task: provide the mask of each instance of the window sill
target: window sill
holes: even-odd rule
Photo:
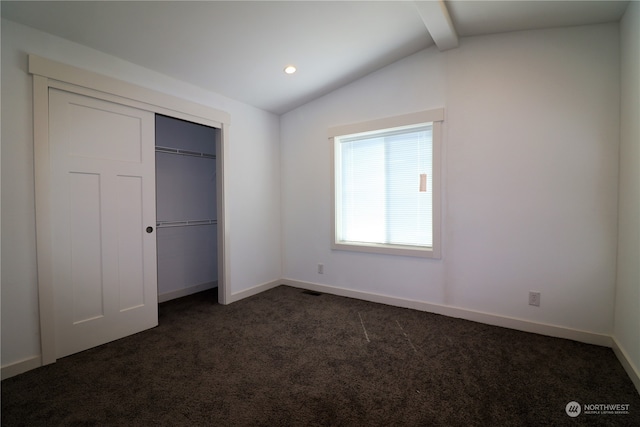
[[[437,248],[412,246],[383,244],[350,242],[335,242],[331,245],[332,250],[340,250],[390,255],[416,257],[436,259],[440,259],[440,252]]]

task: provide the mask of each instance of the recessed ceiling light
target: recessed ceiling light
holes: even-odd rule
[[[296,72],[297,70],[297,68],[296,67],[292,65],[288,65],[288,66],[284,68],[284,72],[288,74],[292,74]]]

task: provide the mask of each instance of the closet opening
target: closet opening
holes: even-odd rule
[[[216,183],[216,172],[219,168],[216,157],[216,144],[220,143],[220,129],[162,115],[156,113],[155,120],[156,197],[156,225],[158,288],[158,303],[178,298],[218,286],[218,251],[217,208],[219,204]]]

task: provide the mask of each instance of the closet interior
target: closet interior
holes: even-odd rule
[[[156,130],[156,228],[158,272],[158,301],[162,302],[187,295],[217,286],[218,274],[216,167],[216,145],[219,129],[156,114],[155,126]]]

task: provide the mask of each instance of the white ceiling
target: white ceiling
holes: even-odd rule
[[[426,16],[421,16],[414,1],[175,1],[171,2],[153,1],[80,1],[62,2],[2,1],[2,17],[56,35],[277,114],[281,114],[400,59],[433,45],[435,40],[443,48],[442,36]],[[420,13],[441,13],[439,23],[453,22],[450,36],[469,36],[501,32],[619,21],[628,1],[455,1],[444,2],[446,8],[420,7]],[[298,66],[298,72],[290,76],[282,72],[287,64]],[[448,10],[451,20],[445,19]]]

